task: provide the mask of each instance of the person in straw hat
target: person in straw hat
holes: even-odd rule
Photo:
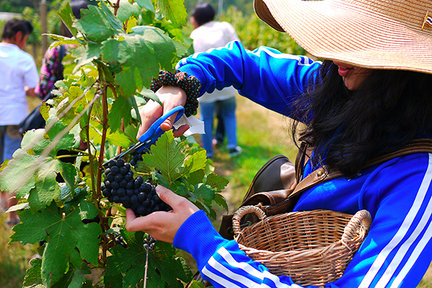
[[[416,153],[398,157],[366,169],[361,168],[373,158],[400,149],[416,138],[430,138],[432,134],[432,0],[334,0],[312,1],[290,0],[255,0],[254,7],[259,17],[275,29],[286,32],[312,55],[324,62],[316,62],[306,57],[286,55],[269,48],[247,51],[237,42],[229,43],[225,48],[198,54],[182,60],[178,65],[179,70],[195,77],[201,82],[200,94],[233,85],[244,96],[272,110],[292,118],[305,126],[294,125],[294,134],[314,148],[303,172],[303,178],[324,165],[330,170],[340,170],[344,176],[313,186],[302,194],[294,207],[294,211],[325,209],[353,214],[363,208],[371,212],[372,222],[369,233],[342,276],[326,287],[416,287],[431,263],[432,255],[432,154]],[[160,198],[173,208],[171,212],[157,212],[137,219],[131,210],[127,210],[127,229],[131,231],[144,230],[156,239],[168,242],[192,254],[203,277],[217,287],[299,287],[290,277],[271,274],[262,264],[252,261],[238,246],[235,241],[222,238],[212,225],[204,213],[187,200],[162,187],[157,187]],[[157,91],[164,108],[155,103],[148,103],[140,113],[143,121],[140,134],[149,127],[155,117],[179,105],[191,106],[194,94],[175,86],[164,86]],[[172,117],[160,126],[166,130],[171,128]],[[181,135],[188,127],[181,127],[174,132]]]

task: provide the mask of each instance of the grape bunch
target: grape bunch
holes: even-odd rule
[[[155,190],[155,186],[148,181],[144,181],[141,176],[134,177],[133,171],[131,169],[131,165],[120,158],[116,160],[112,160],[108,162],[105,168],[105,174],[106,178],[102,190],[103,194],[107,197],[110,202],[121,203],[126,208],[131,208],[137,216],[144,216],[156,211],[168,211],[172,209],[159,198]]]
[[[148,152],[149,151],[145,149],[141,151],[134,151],[130,154],[131,156],[130,164],[135,167],[139,161],[142,161],[142,156],[143,154]]]

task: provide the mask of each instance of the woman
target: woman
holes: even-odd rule
[[[196,77],[202,84],[200,93],[231,85],[238,89],[239,93],[266,107],[306,124],[306,128],[302,130],[295,124],[294,129],[314,150],[303,171],[303,178],[325,165],[328,169],[342,171],[344,176],[311,187],[302,194],[294,207],[294,211],[325,209],[353,214],[364,208],[372,214],[372,223],[369,234],[341,277],[325,287],[416,287],[430,264],[432,257],[432,154],[419,153],[398,157],[366,169],[361,168],[371,159],[399,149],[414,139],[432,136],[432,110],[430,86],[432,82],[432,26],[427,23],[432,20],[428,13],[432,8],[432,0],[358,0],[354,1],[340,0],[309,1],[291,0],[255,0],[255,9],[258,15],[275,29],[287,32],[311,54],[327,60],[322,63],[314,62],[308,58],[281,54],[271,49],[262,48],[252,52],[244,50],[239,43],[231,43],[227,48],[197,55],[183,60],[179,65],[180,70]],[[188,201],[160,186],[157,191],[162,199],[174,209],[169,212],[157,212],[145,217],[135,218],[132,211],[127,210],[127,228],[131,231],[144,230],[158,240],[173,242],[174,246],[192,254],[203,277],[217,287],[299,287],[290,277],[273,275],[262,265],[251,260],[240,250],[235,242],[224,239],[215,231],[204,213]],[[178,105],[187,105],[185,92],[177,87],[161,87],[158,93],[166,111]],[[151,118],[164,113],[157,104],[151,103],[142,112],[142,133],[152,123]],[[172,119],[161,125],[163,129],[171,128]],[[182,134],[187,127],[176,130],[177,135]]]
[[[66,55],[68,51],[74,45],[61,45],[48,49],[45,53],[41,68],[39,85],[37,86],[35,91],[41,100],[47,100],[52,98],[51,91],[55,88],[54,84],[58,81],[63,79],[63,70],[64,70],[62,61],[64,56]],[[88,5],[89,5],[87,1],[83,0],[76,1],[70,2],[72,12],[77,19],[81,19],[81,9],[87,9]],[[60,29],[60,35],[67,37],[72,37],[71,33],[66,26],[62,22]]]

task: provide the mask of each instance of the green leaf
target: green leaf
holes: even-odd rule
[[[193,172],[188,175],[188,182],[192,185],[196,185],[204,182],[205,172],[204,170],[198,170]]]
[[[214,173],[212,173],[208,175],[205,183],[213,188],[218,191],[220,191],[226,187],[227,184],[228,186],[229,181],[223,177],[218,175]]]
[[[78,173],[74,165],[70,163],[65,163],[67,162],[60,161],[59,163],[61,167],[61,172],[60,172],[67,185],[68,185],[70,190],[73,191],[75,187],[75,182],[76,178],[78,175]]]
[[[140,6],[145,9],[153,12],[154,14],[155,10],[153,4],[151,0],[136,0],[136,3]]]
[[[121,119],[123,118],[125,123],[129,123],[129,122],[131,118],[131,107],[129,102],[127,98],[123,97],[118,97],[113,104],[110,112],[108,116],[108,120],[109,126],[113,132],[120,129],[121,127]]]
[[[129,97],[135,94],[136,90],[135,72],[135,68],[133,66],[132,68],[128,67],[116,75],[115,82],[119,85],[119,89],[121,96],[125,97]]]
[[[130,5],[129,0],[121,0],[119,6],[117,13],[118,18],[123,22],[127,21],[131,16],[136,16],[138,17],[140,13],[140,8],[138,4],[135,3]]]
[[[0,174],[0,190],[10,192],[8,193],[16,192],[16,196],[19,198],[25,197],[25,195],[29,193],[31,189],[35,187],[36,175],[32,174],[28,177],[26,171],[31,171],[34,167],[34,162],[39,158],[36,156],[32,156],[27,154],[23,154],[20,159],[14,159],[8,162],[8,165],[4,168]],[[22,175],[18,180],[16,177],[16,175]],[[26,175],[27,177],[22,176]]]
[[[162,14],[163,14],[169,19],[173,22],[177,24],[185,24],[187,16],[187,14],[186,9],[184,5],[184,1],[161,0],[160,0],[157,0],[158,7],[162,10]]]
[[[89,5],[87,9],[83,9],[81,14],[81,18],[74,23],[74,27],[75,27],[84,34],[85,37],[93,41],[100,42],[107,39],[112,36],[121,33],[122,24],[119,20],[106,5],[104,2],[99,2],[99,6],[93,5]]]
[[[152,90],[145,88],[139,94],[148,99],[150,99],[158,103],[162,106],[163,106],[162,103],[157,95]]]
[[[193,190],[194,195],[207,201],[210,201],[214,199],[215,194],[213,190],[208,186],[203,184],[198,184],[197,186],[196,184],[194,191]]]
[[[220,194],[215,194],[215,196],[214,200],[216,203],[227,211],[229,210],[228,205],[224,197]]]
[[[177,146],[178,145],[174,142],[174,138],[172,130],[166,132],[157,140],[156,145],[150,146],[151,153],[143,155],[143,160],[145,164],[151,167],[157,168],[165,179],[172,183],[183,175],[180,172],[182,166],[185,160],[185,156]]]
[[[73,277],[68,287],[69,288],[81,288],[83,283],[86,282],[86,277],[85,279],[84,274],[82,270],[76,269],[74,272]]]
[[[133,143],[129,137],[120,130],[115,131],[117,132],[112,133],[108,133],[107,136],[106,136],[109,143],[116,146],[127,147],[128,147]]]
[[[69,250],[73,249],[73,242],[69,241],[73,236],[70,230],[61,231],[62,229],[58,231],[63,237],[55,237],[47,242],[42,257],[42,261],[41,274],[44,285],[51,287],[57,282],[61,280],[67,270],[68,263],[67,258]]]
[[[74,147],[76,143],[75,136],[69,132],[59,139],[54,148],[53,152],[57,153],[60,150],[69,150]],[[47,125],[48,125],[52,122],[50,121],[55,121],[55,123],[49,131],[47,131],[48,137],[49,135],[50,140],[54,140],[55,137],[59,134],[63,132],[67,127],[62,122],[57,120],[58,119],[51,119],[47,121]]]
[[[74,73],[79,70],[79,68],[90,63],[94,60],[99,58],[101,54],[101,43],[89,42],[85,45],[72,48],[70,50],[75,59],[76,65],[76,66],[73,71],[73,73]]]
[[[59,9],[58,14],[59,17],[72,34],[72,35],[76,36],[77,32],[77,31],[73,26],[73,22],[74,16],[71,7],[68,2],[64,2],[66,3]]]
[[[173,40],[162,30],[154,27],[148,26],[137,26],[132,29],[134,33],[142,36],[142,38],[151,43],[157,60],[160,64],[163,69],[168,70],[172,70],[172,60],[176,54],[176,47]],[[176,2],[175,0],[171,2]]]
[[[36,183],[35,188],[31,190],[28,200],[31,208],[34,211],[42,209],[50,205],[52,201],[54,201],[59,198],[60,192],[60,188],[56,180],[56,173],[53,171],[48,172],[48,173],[44,171],[44,175],[38,177],[38,181]]]
[[[48,237],[47,232],[41,227],[49,227],[53,222],[52,218],[52,213],[46,210],[38,211],[33,214],[30,210],[25,210],[18,213],[22,222],[13,228],[14,233],[11,237],[11,241],[17,241],[23,244],[33,244],[44,240]]]
[[[71,38],[55,34],[53,34],[47,33],[49,34],[44,34],[58,41],[53,42],[50,46],[50,48],[53,48],[62,45],[66,44],[73,45],[79,45],[81,44],[80,41],[75,38]]]
[[[40,258],[36,258],[30,261],[30,263],[31,267],[27,269],[25,277],[23,282],[23,286],[30,286],[34,287],[32,285],[42,284],[41,273],[41,265],[42,261]]]
[[[101,232],[100,226],[95,223],[83,224],[80,217],[92,216],[95,212],[96,207],[82,200],[76,209],[64,214],[56,205],[52,205],[46,209],[37,212],[33,214],[28,209],[19,214],[22,222],[13,228],[15,232],[11,237],[12,241],[19,241],[24,244],[29,243],[35,243],[43,240],[47,241],[43,256],[42,267],[42,278],[44,284],[50,287],[54,284],[62,279],[67,270],[70,255],[73,255],[75,248],[79,251],[81,258],[96,265],[99,251],[98,238]]]
[[[204,169],[206,166],[207,159],[205,150],[201,150],[194,153],[189,157],[186,159],[185,164],[185,169],[186,173],[192,173],[196,171]]]

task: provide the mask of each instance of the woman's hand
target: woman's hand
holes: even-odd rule
[[[126,229],[129,231],[143,231],[147,233],[157,240],[172,243],[178,230],[187,218],[200,209],[188,200],[172,192],[172,191],[161,186],[157,186],[156,191],[161,199],[173,209],[169,212],[161,211],[154,212],[146,216],[137,218],[131,209],[126,209]]]
[[[140,114],[142,122],[138,132],[137,139],[148,130],[149,127],[160,117],[167,112],[178,106],[184,106],[186,102],[186,93],[181,88],[172,86],[162,86],[156,93],[163,105],[163,107],[158,103],[151,100],[145,105],[140,109]],[[161,124],[160,128],[165,131],[171,129],[177,115],[177,113],[175,113],[165,121]],[[189,125],[183,125],[174,131],[174,136],[177,137],[183,135],[186,130],[189,129]]]

